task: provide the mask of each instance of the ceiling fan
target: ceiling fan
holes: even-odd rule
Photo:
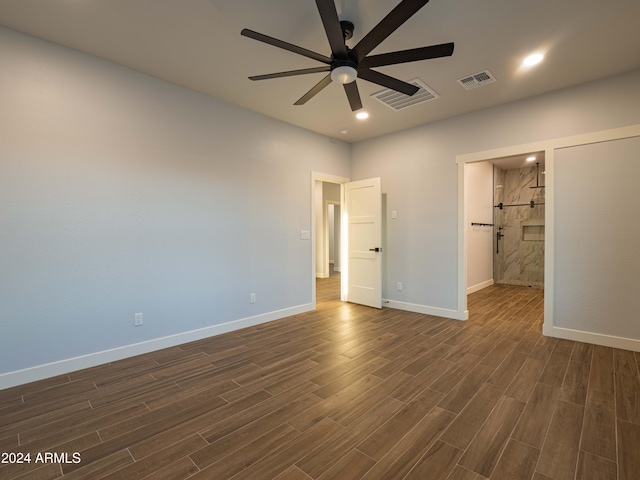
[[[246,28],[241,31],[242,35],[321,62],[324,66],[248,77],[252,80],[263,80],[316,73],[329,72],[326,76],[297,101],[293,105],[303,105],[316,95],[333,81],[343,85],[352,110],[356,111],[362,108],[362,103],[357,85],[355,81],[356,77],[408,95],[413,95],[418,91],[419,87],[371,69],[371,68],[443,57],[452,55],[454,48],[454,42],[370,56],[368,54],[426,4],[430,0],[403,0],[358,43],[354,48],[350,49],[345,42],[352,37],[354,28],[353,22],[339,20],[334,0],[315,0],[331,49],[331,57],[326,56]]]

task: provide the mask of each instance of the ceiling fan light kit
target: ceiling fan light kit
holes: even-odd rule
[[[357,74],[357,70],[354,66],[348,65],[341,65],[334,67],[331,71],[331,78],[333,82],[341,84],[346,84],[351,83],[356,80]]]
[[[326,73],[325,77],[300,98],[294,105],[303,105],[333,82],[343,85],[352,112],[363,108],[356,77],[407,95],[413,95],[418,91],[419,87],[371,69],[373,68],[449,56],[453,55],[454,43],[449,43],[369,56],[370,52],[374,49],[425,5],[430,0],[403,0],[383,19],[351,49],[344,43],[353,36],[354,24],[345,20],[339,20],[334,0],[315,0],[331,50],[331,56],[326,56],[263,34],[244,28],[240,35],[322,62],[325,66],[248,77],[254,81],[317,73]]]

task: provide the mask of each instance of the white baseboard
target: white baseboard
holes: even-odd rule
[[[322,272],[317,272],[316,274],[316,278],[324,279],[325,278],[329,278],[329,274],[321,273]]]
[[[547,336],[603,346],[633,351],[640,352],[640,340],[614,336],[603,334],[576,330],[553,326],[543,325],[543,334]]]
[[[467,294],[471,294],[481,290],[490,286],[494,285],[494,281],[495,280],[491,279],[486,281],[467,288]]]
[[[384,299],[383,300],[383,306],[385,307],[394,308],[415,313],[419,313],[441,317],[458,320],[468,320],[468,311],[464,311],[462,312],[455,310],[444,309],[436,307],[432,307],[423,305]]]
[[[302,313],[314,310],[316,305],[310,304],[302,305],[236,320],[225,323],[138,343],[107,350],[37,366],[21,370],[0,374],[0,390],[67,373],[147,353],[226,333]]]

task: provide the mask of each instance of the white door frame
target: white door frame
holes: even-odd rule
[[[554,326],[553,314],[554,308],[554,228],[555,216],[554,212],[555,198],[555,150],[557,149],[640,136],[640,124],[631,126],[547,140],[456,156],[458,168],[458,283],[457,299],[459,315],[464,319],[468,319],[467,300],[467,255],[465,226],[469,220],[466,214],[464,190],[465,184],[465,168],[466,164],[537,151],[545,151],[545,229],[544,292],[544,316],[543,331],[544,335],[579,341],[590,341],[580,332],[567,332]]]
[[[351,182],[350,178],[312,171],[311,174],[311,231],[310,235],[311,239],[311,277],[312,305],[316,305],[316,242],[316,206],[315,202],[316,194],[316,181],[338,184],[341,186],[341,192],[340,199],[341,205],[344,201],[344,183]],[[342,236],[341,241],[341,254],[344,250],[344,239]],[[343,289],[341,286],[341,300],[344,300],[342,291]],[[341,283],[344,282],[344,275],[341,275]],[[340,232],[344,232],[343,227]],[[324,201],[323,206],[324,209]]]

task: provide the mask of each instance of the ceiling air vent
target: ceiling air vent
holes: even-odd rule
[[[496,81],[494,76],[487,70],[480,72],[457,80],[459,84],[461,84],[464,89],[470,90]]]
[[[370,95],[397,112],[405,108],[436,99],[440,97],[436,92],[429,87],[421,80],[417,78],[407,82],[420,88],[415,94],[411,96],[389,89],[384,90]]]

